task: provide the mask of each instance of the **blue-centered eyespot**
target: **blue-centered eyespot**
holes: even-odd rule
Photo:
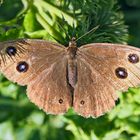
[[[6,48],[6,53],[10,56],[15,56],[16,52],[17,54],[17,50],[14,46],[10,46]]]
[[[29,66],[25,61],[22,61],[18,63],[16,68],[18,72],[26,72],[28,70]]]

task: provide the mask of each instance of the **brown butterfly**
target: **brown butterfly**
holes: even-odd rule
[[[27,85],[27,94],[30,100],[47,113],[56,114],[65,113],[71,106],[79,114],[85,117],[97,117],[107,112],[112,109],[115,105],[115,100],[117,100],[116,90],[125,90],[129,87],[133,87],[137,86],[140,82],[140,64],[139,59],[140,53],[140,49],[131,46],[105,43],[96,43],[84,45],[79,48],[77,48],[75,39],[73,38],[70,42],[68,48],[58,44],[42,40],[37,40],[23,39],[15,41],[1,42],[0,45],[0,55],[1,71],[8,79],[21,85]]]

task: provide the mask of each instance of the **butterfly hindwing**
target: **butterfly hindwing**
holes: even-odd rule
[[[115,102],[114,102],[117,98],[117,96],[112,86],[105,82],[107,81],[99,75],[101,74],[96,73],[96,71],[92,69],[86,61],[81,59],[78,59],[77,61],[78,77],[78,81],[75,87],[74,96],[74,103],[73,105],[76,112],[81,115],[85,117],[91,117],[89,116],[96,117],[97,117],[110,110],[115,104]]]
[[[28,85],[27,92],[29,99],[46,112],[49,113],[54,114],[58,114],[66,112],[68,110],[72,103],[71,93],[68,86],[66,76],[66,64],[67,62],[65,57],[61,57],[61,61],[56,61],[56,63],[52,64],[52,66],[48,69],[44,70],[35,80]]]

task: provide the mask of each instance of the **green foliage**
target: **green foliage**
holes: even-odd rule
[[[127,24],[132,28],[129,28],[129,33],[130,31],[129,38],[129,44],[136,45],[134,46],[138,46],[140,45],[139,41],[140,31],[139,33],[140,25],[140,1],[138,0],[134,0],[130,2],[130,0],[121,1],[121,0],[120,1],[120,2],[123,6],[124,8],[125,20],[126,24]]]
[[[133,34],[139,35],[140,24],[139,23],[139,19],[132,17],[135,6],[139,12],[139,0],[135,0],[131,4],[129,0],[123,1],[119,1],[119,5],[116,0],[63,0],[49,0],[51,1],[43,0],[3,0],[0,4],[0,41],[21,38],[37,38],[55,41],[59,42],[65,45],[67,45],[73,35],[78,38],[89,31],[87,35],[78,40],[78,45],[93,42],[103,42],[126,43],[127,39],[131,44],[139,45],[137,37]],[[26,87],[21,87],[8,81],[2,76],[0,78],[0,140],[51,140],[55,140],[59,139],[64,140],[127,140],[140,140],[140,113],[139,109],[140,103],[140,89],[136,89],[130,88],[125,94],[118,93],[120,97],[116,107],[109,113],[96,119],[90,118],[86,119],[75,114],[71,108],[65,115],[52,116],[54,115],[48,115],[39,109],[29,101],[26,95]],[[127,27],[124,22],[131,26],[130,31],[129,40],[128,39],[128,34]],[[120,4],[125,14],[125,21],[123,18],[123,14],[119,11]]]

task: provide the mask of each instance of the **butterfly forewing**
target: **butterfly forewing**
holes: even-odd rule
[[[4,42],[0,44],[1,54],[0,53],[1,61],[1,70],[8,79],[18,83],[18,84],[22,85],[26,85],[34,78],[45,69],[50,67],[52,63],[54,63],[59,57],[60,59],[60,54],[64,54],[64,48],[60,47],[57,46],[46,41],[42,41],[25,39],[24,40],[20,40],[7,42]],[[13,46],[16,50],[16,51],[15,55],[8,55],[6,51],[7,48]],[[22,62],[28,63],[27,64],[26,72],[20,70],[20,66],[23,67],[22,65],[18,65]]]
[[[132,47],[127,45],[109,44],[104,43],[101,43],[97,44],[92,44],[83,46],[80,51],[79,54],[79,56],[81,51],[82,53],[80,54],[84,56],[81,56],[86,59],[94,69],[98,71],[102,76],[103,77],[117,90],[125,90],[129,87],[137,86],[139,84],[140,76],[139,67],[140,69],[140,65],[139,58],[137,61],[135,62],[131,62],[129,58],[132,55],[134,55],[138,57],[138,59],[140,56],[140,49]],[[120,69],[118,68],[122,68],[127,72],[126,77],[124,74],[124,77],[119,76],[116,71]],[[91,60],[93,61],[88,61]]]
[[[1,70],[2,72],[8,79],[21,85],[28,85],[27,90],[27,94],[30,100],[41,108],[45,110],[46,112],[54,114],[63,113],[68,110],[71,104],[71,95],[68,87],[66,83],[66,65],[65,50],[63,46],[45,41],[24,39],[25,40],[21,40],[6,42],[4,42],[0,44],[1,54]]]

